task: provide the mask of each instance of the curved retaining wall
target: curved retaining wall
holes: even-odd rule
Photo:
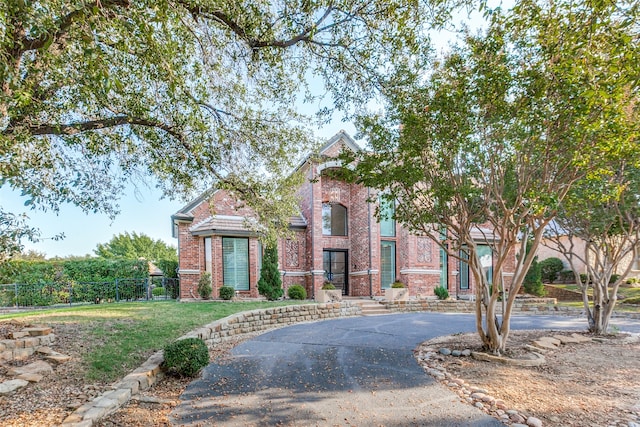
[[[433,312],[459,312],[468,313],[475,312],[475,302],[463,300],[447,300],[424,299],[420,300],[413,300],[386,302],[384,303],[389,311],[394,312],[428,311]],[[528,298],[526,299],[516,299],[513,306],[513,312],[555,312],[567,308],[563,311],[570,311],[570,307],[558,307],[556,298]],[[498,312],[501,312],[501,304],[498,302]]]
[[[345,317],[357,316],[363,313],[361,306],[355,302],[313,304],[268,308],[239,313],[215,321],[207,325],[190,332],[177,339],[193,337],[202,339],[211,347],[225,340],[242,334],[267,330],[298,323]],[[78,408],[64,420],[62,426],[67,427],[91,427],[100,419],[114,412],[141,390],[146,390],[163,377],[161,366],[164,360],[163,351],[157,351],[142,365],[113,386],[113,390],[107,392]]]

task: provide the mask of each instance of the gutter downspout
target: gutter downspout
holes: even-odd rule
[[[311,213],[310,217],[311,227],[311,252],[312,256],[310,265],[311,279],[311,299],[315,299],[314,271],[315,251],[315,244],[314,246],[315,238],[315,233],[314,222],[315,210],[314,187],[314,183],[312,179],[308,179],[311,186]],[[309,170],[310,174],[313,175],[313,163],[309,162],[310,169]]]
[[[372,241],[371,218],[371,203],[367,202],[368,225],[369,243],[369,271],[368,269],[369,284],[370,298],[373,298],[373,290],[372,273],[371,275],[372,267]],[[367,191],[367,200],[371,199],[370,198],[370,189],[368,186]]]

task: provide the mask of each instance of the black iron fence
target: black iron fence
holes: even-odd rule
[[[155,278],[132,279],[116,279],[112,281],[92,282],[46,283],[32,284],[12,284],[0,285],[0,307],[38,307],[65,304],[94,303],[129,301],[144,301],[177,299],[179,295],[179,280],[174,278]]]

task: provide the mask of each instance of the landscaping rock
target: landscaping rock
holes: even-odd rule
[[[542,340],[536,340],[532,342],[535,347],[547,350],[553,350],[557,349],[557,346],[552,343],[548,341]]]
[[[542,427],[543,425],[542,421],[539,419],[535,417],[528,417],[526,421],[526,424],[531,427]]]
[[[462,352],[459,350],[453,350],[451,353],[452,356],[456,357],[460,357]]]
[[[66,362],[70,360],[71,358],[70,356],[59,353],[54,353],[46,355],[44,358],[47,360],[57,364],[61,364]]]
[[[591,341],[591,339],[583,336],[579,334],[575,333],[574,332],[571,336],[575,339],[576,339],[578,343],[587,342]]]
[[[48,335],[52,332],[52,328],[46,327],[34,327],[30,328],[25,328],[23,331],[27,333],[31,336],[41,336]]]
[[[450,349],[446,348],[441,348],[439,351],[439,353],[446,356],[451,354],[452,353]]]
[[[542,336],[539,340],[548,342],[556,346],[560,346],[562,341],[555,338],[546,336],[543,337]]]
[[[0,383],[0,395],[8,395],[25,386],[28,385],[28,381],[20,379],[15,379]]]
[[[43,375],[33,373],[29,374],[22,374],[16,377],[19,379],[25,380],[29,382],[33,382],[36,383],[41,381],[43,377]]]
[[[43,374],[52,373],[53,370],[50,364],[44,361],[37,361],[30,364],[20,367],[16,367],[8,370],[8,375],[15,376],[26,374]]]

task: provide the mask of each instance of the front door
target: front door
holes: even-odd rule
[[[347,252],[343,250],[325,250],[323,253],[324,280],[332,283],[337,289],[341,289],[343,295],[348,295],[348,285],[347,262]]]

